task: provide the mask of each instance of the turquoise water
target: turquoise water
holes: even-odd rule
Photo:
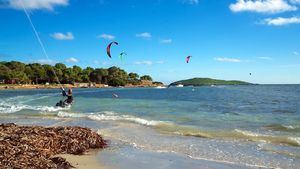
[[[99,127],[99,131],[111,139],[123,141],[138,147],[152,151],[174,152],[186,155],[192,158],[197,159],[243,164],[247,166],[254,166],[288,168],[297,168],[300,158],[300,85],[258,85],[254,86],[230,86],[170,88],[166,89],[144,88],[80,89],[74,89],[75,104],[70,108],[58,108],[53,106],[62,98],[58,90],[32,90],[10,91],[0,91],[0,112],[1,122],[8,122],[11,117],[27,118],[32,117],[37,118],[80,119],[80,124],[94,122],[92,123],[107,124],[107,127]],[[111,98],[113,93],[119,95],[118,99]]]

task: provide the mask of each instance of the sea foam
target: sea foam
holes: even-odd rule
[[[129,115],[119,115],[115,113],[111,112],[107,112],[109,113],[100,114],[96,114],[88,115],[87,117],[94,120],[105,121],[105,120],[112,121],[127,121],[137,123],[143,125],[149,126],[153,126],[157,125],[162,122],[161,121],[149,120],[148,120],[141,118]]]
[[[39,111],[40,113],[55,112],[59,111],[60,110],[64,110],[71,109],[68,107],[64,108],[52,106],[32,106],[20,103],[14,103],[4,102],[0,102],[0,113],[3,114],[7,114],[16,113],[23,110],[30,110]]]
[[[155,126],[159,124],[164,123],[163,121],[148,120],[146,119],[130,115],[124,115],[109,111],[100,112],[96,113],[73,113],[61,111],[59,111],[57,115],[57,116],[62,117],[84,118],[87,118],[98,121],[126,121],[135,123],[147,126]]]

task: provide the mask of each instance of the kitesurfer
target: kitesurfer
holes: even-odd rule
[[[72,104],[73,103],[73,99],[72,90],[70,87],[67,94],[63,88],[62,89],[62,93],[64,97],[68,97],[67,98],[64,102],[68,104]]]
[[[63,87],[61,87],[62,93],[63,96],[68,98],[63,101],[61,100],[62,101],[58,102],[56,106],[65,107],[65,106],[72,105],[73,101],[72,89],[70,87],[67,93]]]
[[[119,96],[115,93],[112,94],[113,98],[119,98]]]

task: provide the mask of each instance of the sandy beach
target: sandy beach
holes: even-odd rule
[[[64,158],[69,162],[70,162],[72,166],[73,166],[77,169],[113,169],[111,168],[105,167],[98,161],[97,160],[97,152],[91,151],[93,152],[88,152],[87,154],[83,155],[73,155],[67,154],[57,155],[60,157]]]

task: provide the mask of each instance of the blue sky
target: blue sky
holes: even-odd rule
[[[80,66],[103,67],[118,66],[129,72],[133,71],[142,74],[150,74],[155,80],[167,83],[178,80],[194,77],[207,77],[223,79],[232,79],[243,80],[256,83],[300,83],[300,0],[146,0],[43,0],[0,0],[0,60],[16,60],[28,63],[32,62],[51,63],[62,62],[70,66],[75,64]],[[50,59],[45,57],[22,8],[22,1],[24,6],[29,12],[32,20],[44,44]],[[112,41],[117,41],[120,45],[111,47],[113,58],[109,59],[106,55],[106,45]],[[122,62],[117,56],[123,51],[128,54]],[[189,64],[184,63],[187,55],[193,55]]]

